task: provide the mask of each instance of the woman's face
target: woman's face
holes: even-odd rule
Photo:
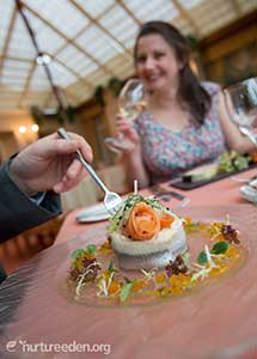
[[[178,74],[182,64],[177,60],[175,52],[160,34],[150,34],[141,37],[138,42],[137,49],[136,68],[138,76],[143,82],[147,90],[152,91],[166,91],[177,85],[178,81]]]

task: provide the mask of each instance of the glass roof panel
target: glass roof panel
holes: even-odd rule
[[[29,5],[34,10],[41,15],[41,16],[52,24],[67,36],[70,37],[74,36],[90,21],[82,14],[67,0],[49,1],[48,0],[47,4],[45,0],[26,0],[25,3]]]
[[[24,12],[28,19],[36,36],[41,51],[48,53],[53,58],[50,67],[55,83],[63,88],[68,89],[68,100],[77,104],[92,96],[95,86],[99,84],[105,84],[113,75],[123,79],[131,75],[134,71],[132,52],[139,24],[146,21],[159,19],[173,23],[186,35],[190,33],[196,36],[200,39],[228,24],[248,12],[257,8],[256,0],[163,0],[54,0],[50,1],[40,0],[23,0],[24,4],[32,9],[36,13],[24,8]],[[8,50],[4,55],[3,65],[1,73],[2,81],[0,100],[2,107],[3,93],[14,93],[14,98],[8,98],[8,104],[18,101],[29,79],[35,56],[35,51],[20,14],[17,14],[9,43],[5,43],[14,9],[15,0],[0,0],[0,14],[1,18],[0,35],[0,52],[1,56],[4,47]],[[30,81],[27,96],[23,99],[25,104],[32,104],[35,98],[44,105],[50,103],[49,96],[45,93],[50,91],[50,86],[43,68],[37,65]],[[92,22],[73,4],[76,3],[96,20]],[[185,15],[176,8],[178,3],[186,10]],[[126,7],[132,12],[133,16],[126,11]]]
[[[1,17],[0,36],[0,50],[1,52],[4,46],[6,37],[11,20],[11,17],[13,12],[14,6],[14,2],[11,1],[7,2],[2,0],[1,2],[0,0],[0,11]]]
[[[6,68],[8,68],[12,70],[14,72],[29,70],[31,66],[32,62],[28,61],[18,61],[10,59],[6,59],[4,64]]]
[[[19,90],[23,89],[24,86],[26,81],[26,77],[21,78],[6,76],[1,76],[1,83],[6,86],[13,89],[19,89]]]
[[[23,21],[20,15],[17,15],[16,20],[13,31],[11,37],[7,53],[7,55],[16,57],[32,59],[35,57],[35,53],[36,53],[26,29]]]
[[[97,64],[92,62],[88,63],[84,62],[85,63],[81,63],[81,66],[80,71],[81,75],[85,77],[87,74],[91,73],[96,70],[97,70],[98,67]]]
[[[119,50],[115,44],[114,46],[113,40],[106,34],[96,26],[92,26],[88,29],[77,38],[77,43],[84,49],[101,63],[104,63],[117,54]]]
[[[142,22],[146,22],[146,21],[162,19],[163,20],[170,20],[176,16],[177,16],[178,12],[177,10],[170,0],[165,0],[153,1],[143,0],[139,1],[135,0],[124,0],[129,9],[135,14],[136,18]],[[162,17],[165,16],[165,19]]]
[[[31,81],[29,90],[41,91],[44,90],[49,89],[50,86],[44,70],[42,66],[38,65],[37,66],[34,73],[32,78]]]
[[[191,9],[196,6],[200,5],[200,4],[205,1],[203,0],[178,0],[179,3],[186,9]]]
[[[78,78],[75,76],[64,67],[60,65],[61,64],[55,62],[51,62],[49,67],[53,76],[54,83],[59,86],[63,86],[63,87],[67,86],[72,83],[77,81]]]
[[[28,71],[17,71],[12,68],[11,68],[4,66],[1,77],[1,80],[3,77],[16,78],[20,79],[22,78],[26,78],[28,74]]]
[[[86,0],[88,1],[82,0],[75,0],[94,18],[102,15],[110,6],[114,4],[114,0]]]
[[[56,57],[56,58],[64,63],[75,71],[80,72],[81,67],[84,67],[84,64],[90,65],[92,61],[88,58],[87,58],[85,54],[78,50],[73,46],[72,45],[68,45],[61,52],[60,51]]]
[[[58,49],[65,43],[65,39],[63,38],[54,31],[38,18],[33,15],[28,11],[26,10],[24,11],[30,23],[31,27],[35,34],[36,40],[37,40],[40,51],[45,52],[52,53]],[[29,42],[32,42],[31,38]]]
[[[102,26],[106,28],[110,31],[112,35],[116,37],[122,42],[124,38],[125,36],[126,38],[126,32],[136,27],[137,29],[137,25],[136,23],[128,14],[122,7],[117,4],[117,5],[102,17],[99,21],[102,25]]]

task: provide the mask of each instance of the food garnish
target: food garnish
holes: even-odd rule
[[[165,211],[165,207],[163,206],[155,199],[146,198],[141,195],[137,194],[133,194],[129,195],[127,199],[126,199],[121,207],[114,216],[110,218],[110,224],[108,227],[108,232],[110,233],[114,232],[118,228],[121,223],[122,220],[127,220],[131,211],[137,204],[142,203],[143,203],[150,206],[151,207],[156,209]]]
[[[116,263],[116,257],[108,241],[100,246],[89,245],[84,249],[78,249],[72,253],[70,270],[67,280],[68,287],[74,294],[75,300],[83,302],[89,293],[93,293],[94,301],[100,301],[100,303],[115,304],[134,303],[178,296],[188,293],[195,288],[207,283],[236,267],[243,259],[244,249],[239,238],[239,233],[227,219],[223,222],[196,222],[189,218],[183,218],[184,229],[189,238],[194,233],[200,234],[206,241],[199,253],[192,260],[188,252],[182,256],[180,254],[163,269],[153,268],[149,270],[142,269],[137,271],[129,272],[129,279],[127,272],[122,271]],[[148,203],[140,195],[131,196],[121,211],[124,215],[133,208],[135,212],[134,221],[137,217],[136,213],[151,215],[147,208]],[[119,215],[111,224],[119,225]],[[157,207],[159,211],[163,210],[158,203]],[[142,233],[140,228],[137,233]],[[140,226],[145,227],[141,222]]]
[[[144,202],[139,202],[134,205],[131,211],[127,222],[126,229],[127,234],[134,240],[148,240],[152,238],[156,234],[160,231],[160,218],[151,206]]]

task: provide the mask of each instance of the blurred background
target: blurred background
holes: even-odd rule
[[[133,75],[133,46],[140,24],[150,20],[164,20],[177,26],[187,38],[192,48],[191,64],[200,79],[217,81],[223,85],[231,84],[257,74],[257,0],[75,0],[0,0],[0,162],[36,139],[52,132],[61,126],[83,135],[92,146],[95,154],[94,165],[108,186],[121,194],[127,191],[125,174],[117,156],[107,150],[103,142],[104,138],[115,133],[115,114],[117,110],[117,96],[124,81]],[[4,258],[8,271],[13,270],[19,262],[9,260],[14,257],[23,258],[52,244],[62,222],[63,217],[20,236],[0,248],[0,257]],[[101,200],[102,196],[87,177],[80,186],[62,197],[65,213],[75,208],[93,204]]]
[[[54,0],[47,2],[43,0],[0,0],[0,127],[0,156],[2,160],[39,136],[43,136],[53,131],[61,125],[82,134],[91,144],[95,153],[95,164],[99,169],[115,164],[117,158],[104,147],[102,139],[113,134],[117,95],[124,80],[133,75],[133,63],[132,50],[136,34],[141,23],[151,20],[160,19],[170,22],[179,28],[188,38],[193,50],[192,65],[201,78],[217,81],[224,85],[232,83],[257,74],[257,0],[117,0]],[[50,70],[50,74],[46,71],[46,67]]]

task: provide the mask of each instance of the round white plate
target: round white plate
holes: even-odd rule
[[[95,222],[105,220],[109,218],[111,216],[110,215],[107,211],[103,203],[98,203],[100,204],[97,204],[88,208],[81,210],[76,216],[76,220],[81,223]]]
[[[257,187],[256,189],[248,185],[245,185],[240,188],[240,192],[243,198],[244,198],[249,201],[254,203],[257,204]]]

